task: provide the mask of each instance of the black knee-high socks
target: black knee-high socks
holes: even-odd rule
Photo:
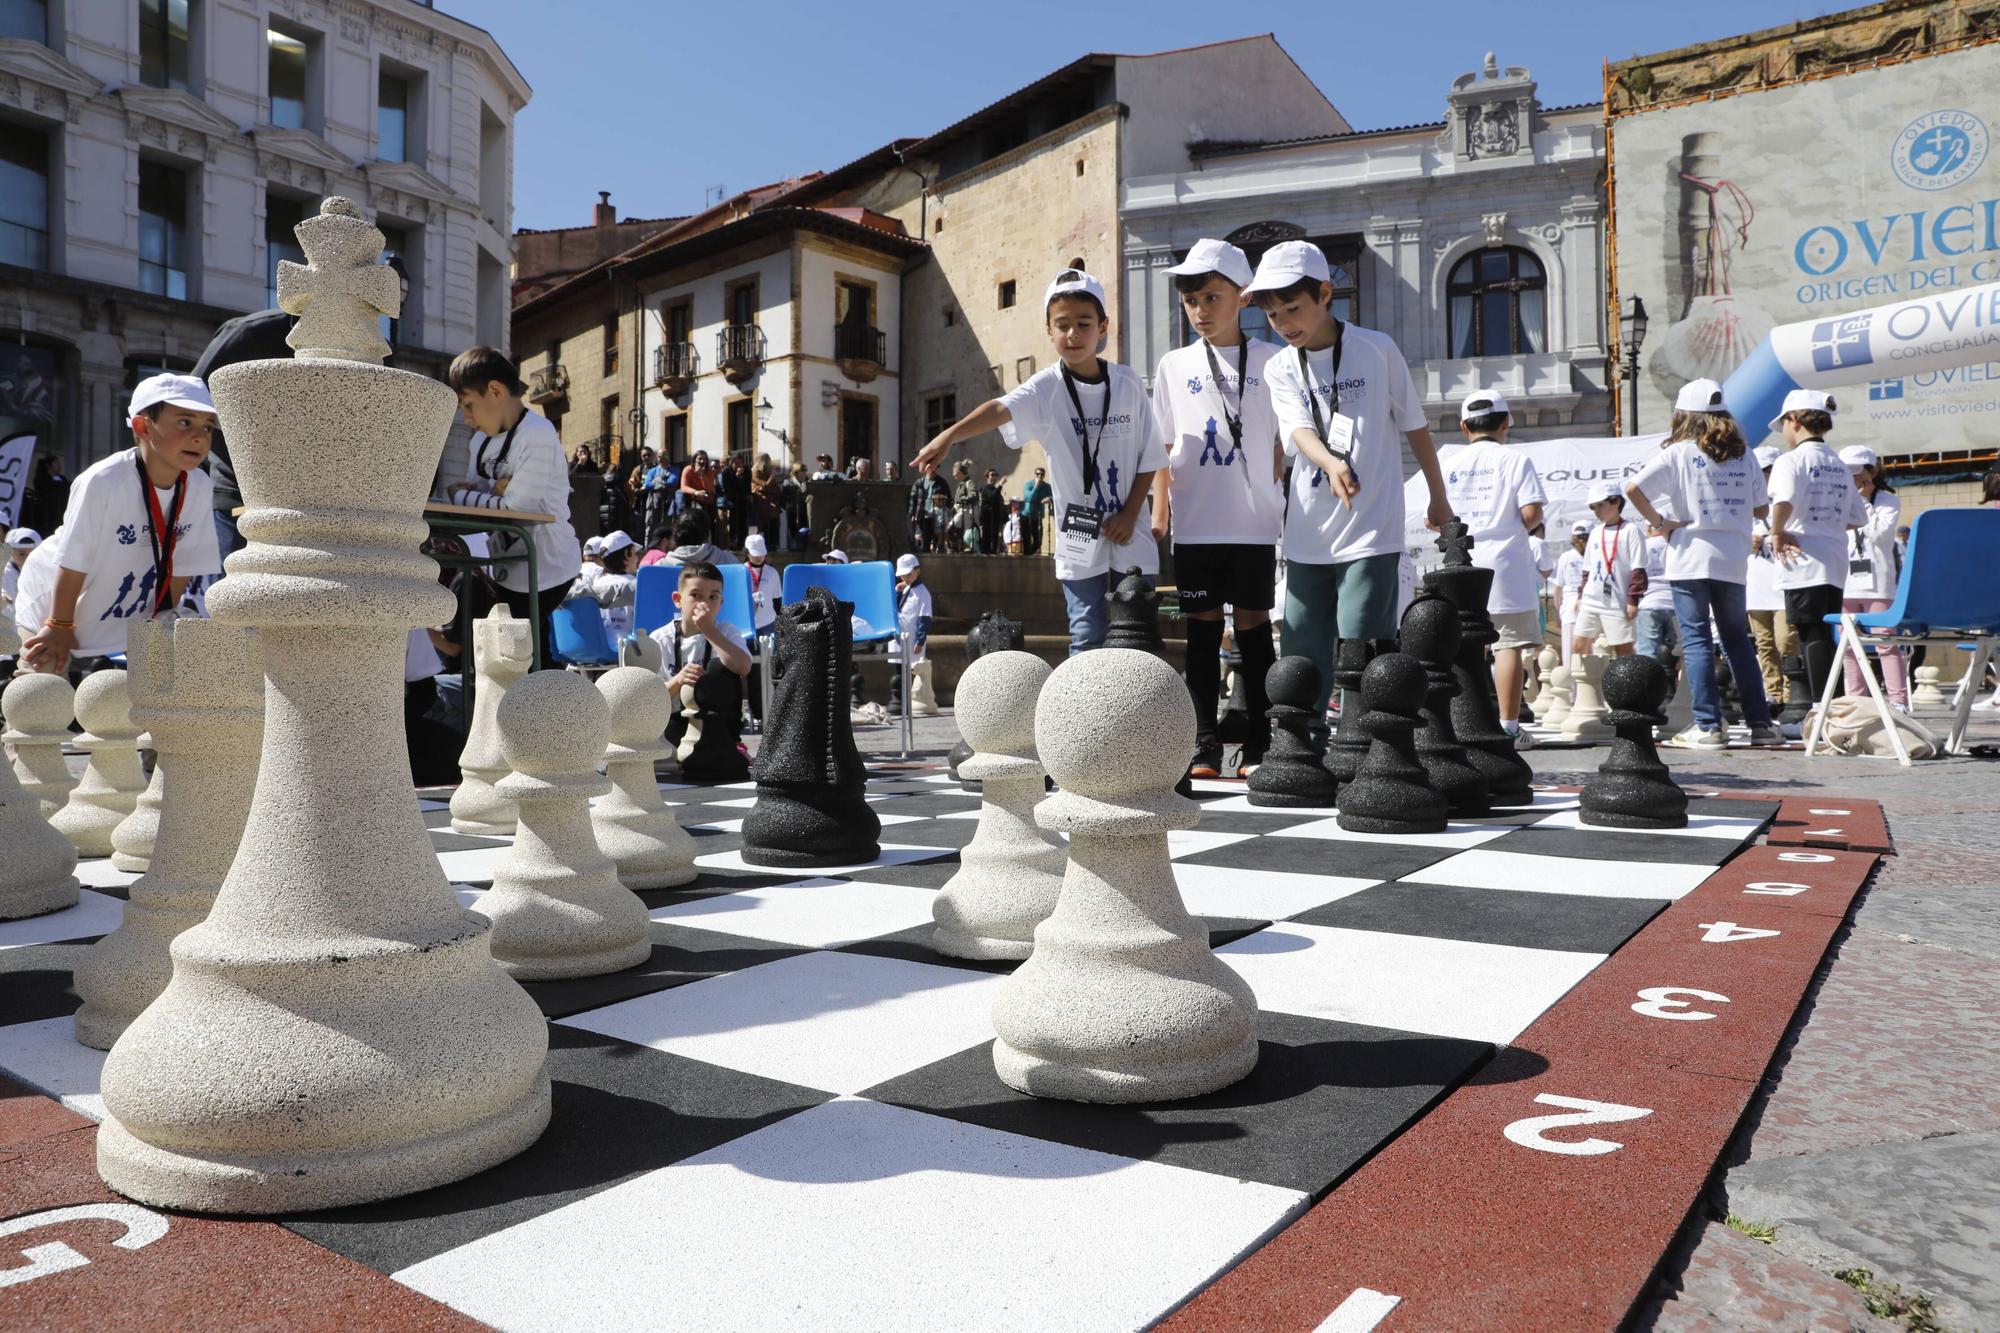
[[[1235,630],[1235,638],[1240,657],[1248,724],[1248,732],[1244,747],[1246,755],[1253,761],[1261,759],[1269,740],[1268,705],[1266,678],[1276,659],[1272,625],[1267,621],[1247,628],[1239,624]]]
[[[1222,620],[1186,618],[1184,622],[1186,641],[1185,681],[1195,710],[1197,747],[1213,744],[1217,741],[1220,684],[1220,653],[1223,631]]]

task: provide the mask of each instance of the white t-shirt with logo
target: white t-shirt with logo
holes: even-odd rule
[[[1639,610],[1672,612],[1674,607],[1672,588],[1666,577],[1665,565],[1668,543],[1666,538],[1649,535],[1646,538],[1646,570],[1648,581],[1647,588],[1639,603]]]
[[[1079,423],[1059,363],[1038,372],[1001,399],[1011,418],[1000,427],[1004,443],[1017,450],[1030,439],[1041,443],[1046,456],[1058,542],[1054,561],[1058,580],[1078,580],[1109,572],[1158,574],[1158,548],[1150,530],[1150,502],[1142,502],[1131,540],[1120,546],[1101,536],[1092,544],[1091,558],[1078,562],[1066,558],[1061,549],[1061,521],[1068,504],[1092,509],[1108,521],[1130,498],[1135,479],[1167,465],[1163,431],[1153,419],[1151,405],[1139,375],[1126,365],[1100,360],[1108,376],[1103,384],[1076,380],[1076,391],[1088,421]],[[1085,488],[1081,432],[1087,427],[1098,467],[1095,490]]]
[[[684,626],[677,616],[648,636],[660,647],[662,655],[660,674],[670,679],[685,663],[700,664],[706,670],[710,668],[714,655],[714,646],[705,635]],[[733,625],[718,619],[715,623],[726,641],[747,653],[748,647],[739,629]]]
[[[489,485],[502,479],[508,482],[505,496],[473,493],[454,494],[455,501],[482,507],[551,514],[554,521],[530,527],[537,562],[536,573],[543,589],[574,579],[581,565],[581,546],[571,523],[568,463],[554,425],[536,412],[526,411],[509,446],[505,433],[495,438],[475,431],[469,450],[468,481]],[[528,591],[527,562],[515,561],[491,566],[493,579],[515,593]],[[495,534],[500,554],[522,554],[511,535]]]
[[[1868,508],[1853,483],[1852,474],[1836,452],[1822,440],[1807,439],[1778,459],[1771,469],[1769,491],[1771,501],[1791,504],[1786,530],[1797,539],[1798,549],[1791,561],[1780,560],[1778,575],[1781,588],[1796,589],[1824,586],[1844,588],[1847,574],[1848,528],[1865,524]]]
[[[1495,570],[1488,606],[1490,614],[1512,614],[1536,609],[1537,558],[1533,541],[1519,514],[1522,506],[1546,503],[1546,497],[1533,464],[1524,453],[1489,439],[1474,441],[1443,464],[1447,495],[1456,516],[1466,523],[1474,542],[1471,554],[1474,565]]]
[[[749,578],[755,630],[761,633],[774,627],[782,597],[782,577],[779,568],[768,563],[758,565],[745,563]]]
[[[1165,434],[1171,471],[1171,526],[1175,544],[1276,544],[1282,537],[1285,504],[1283,488],[1274,471],[1279,428],[1265,379],[1266,365],[1280,350],[1270,343],[1250,338],[1244,345],[1205,349],[1201,341],[1165,353],[1155,371],[1151,403],[1156,423]],[[1228,430],[1227,417],[1240,413],[1241,445]],[[1211,351],[1224,383],[1218,389],[1208,355]],[[1243,385],[1238,385],[1238,354],[1244,356]]]
[[[1565,547],[1555,563],[1552,592],[1557,604],[1559,617],[1566,620],[1574,618],[1580,603],[1580,595],[1584,572],[1583,556],[1571,545]]]
[[[1900,498],[1893,493],[1879,489],[1864,502],[1867,517],[1864,527],[1848,532],[1848,569],[1844,591],[1844,598],[1860,600],[1890,599],[1895,596],[1900,573],[1895,546],[1895,536],[1900,516]]]
[[[125,652],[129,624],[151,616],[155,599],[152,523],[136,465],[137,447],[121,451],[89,467],[74,480],[61,527],[22,566],[15,617],[23,640],[39,631],[51,612],[56,582],[62,569],[79,571],[87,576],[74,613],[79,656],[95,656]],[[222,569],[212,513],[212,481],[200,468],[187,472],[173,561],[175,578],[220,574]],[[152,488],[163,517],[172,517],[174,488]]]
[[[1354,423],[1351,463],[1361,487],[1350,509],[1333,494],[1323,471],[1298,455],[1292,438],[1295,430],[1315,427],[1306,381],[1300,374],[1297,349],[1285,348],[1269,362],[1266,375],[1284,449],[1294,460],[1284,542],[1285,559],[1317,564],[1342,563],[1404,549],[1402,433],[1426,426],[1421,400],[1402,353],[1387,335],[1346,323],[1338,375],[1339,411]],[[1318,398],[1323,418],[1333,392],[1332,350],[1308,353],[1312,394]]]
[[[1624,615],[1632,573],[1635,569],[1644,570],[1646,562],[1646,536],[1640,525],[1626,521],[1610,527],[1600,521],[1589,536],[1582,558],[1584,565],[1583,605]]]
[[[1736,584],[1745,582],[1755,510],[1768,502],[1763,473],[1747,451],[1736,459],[1716,463],[1692,439],[1669,443],[1629,480],[1657,507],[1672,507],[1670,515],[1691,525],[1674,529],[1669,536],[1664,571],[1668,580],[1708,579]]]
[[[1746,610],[1756,612],[1777,612],[1784,610],[1784,596],[1778,582],[1778,566],[1769,537],[1767,521],[1758,520],[1753,527],[1753,550],[1746,571]],[[1759,546],[1755,539],[1763,539]]]

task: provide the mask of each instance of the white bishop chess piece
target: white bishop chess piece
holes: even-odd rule
[[[1036,929],[1034,952],[1002,985],[994,1004],[996,1072],[1007,1085],[1033,1095],[1093,1102],[1151,1101],[1194,1097],[1245,1077],[1257,1061],[1255,998],[1246,982],[1211,953],[1205,926],[1187,913],[1172,875],[1166,834],[1196,825],[1200,807],[1173,792],[1195,743],[1195,710],[1178,675],[1162,659],[1138,649],[1102,649],[1068,658],[1040,692],[1035,729],[1038,753],[1061,789],[1035,812],[1041,827],[1070,834],[1068,867],[1056,911]]]
[[[412,1193],[469,1176],[527,1148],[548,1124],[547,1025],[532,999],[492,961],[487,920],[460,905],[445,878],[410,785],[402,712],[404,658],[411,628],[443,623],[453,603],[419,546],[428,531],[421,512],[456,410],[451,389],[422,375],[385,368],[378,318],[398,312],[398,275],[379,261],[385,238],[348,200],[330,196],[296,231],[309,265],[279,265],[279,305],[300,319],[288,339],[297,357],[244,362],[216,371],[209,381],[246,504],[239,526],[248,543],[206,599],[218,621],[259,630],[266,664],[264,737],[255,791],[236,857],[206,919],[173,939],[168,987],[125,1030],[104,1062],[97,1168],[110,1187],[143,1203],[209,1213],[270,1213],[325,1208]]]
[[[84,773],[50,823],[75,844],[81,857],[109,857],[113,851],[113,834],[123,820],[134,812],[147,780],[135,743],[141,730],[132,723],[126,670],[104,669],[89,674],[75,692],[76,717],[86,730],[75,743],[90,755]]]
[[[602,758],[613,789],[590,805],[591,825],[600,849],[616,863],[620,880],[632,890],[663,889],[685,884],[696,877],[696,840],[678,824],[674,812],[661,797],[654,764],[673,752],[662,736],[673,707],[666,684],[654,670],[635,665],[618,667],[599,676],[597,686],[609,706],[609,741]]]

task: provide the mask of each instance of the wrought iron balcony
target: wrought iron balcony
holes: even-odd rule
[[[566,367],[561,363],[555,363],[549,366],[533,371],[528,378],[527,401],[539,406],[567,399],[570,385]]]
[[[739,384],[756,374],[765,359],[766,342],[764,333],[758,326],[751,324],[729,325],[717,332],[717,366],[731,384]]]
[[[834,331],[835,358],[844,374],[857,382],[871,382],[886,366],[885,336],[880,330],[862,325],[836,324]]]
[[[656,385],[669,397],[677,398],[687,393],[700,373],[699,358],[693,344],[682,342],[662,345],[654,349],[654,374]]]

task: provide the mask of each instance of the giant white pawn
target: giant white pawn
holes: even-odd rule
[[[139,797],[134,810],[122,820],[113,831],[111,865],[120,871],[143,874],[149,869],[152,850],[157,837],[164,789],[164,777],[158,761],[157,740],[149,732],[138,735],[134,745],[141,752],[152,751],[155,756],[151,779]],[[128,674],[137,672],[128,655]],[[139,688],[136,677],[127,685],[135,690]]]
[[[75,743],[90,755],[83,776],[50,822],[76,846],[81,857],[111,856],[113,832],[134,810],[148,782],[135,743],[141,729],[132,723],[125,670],[99,670],[86,677],[75,693],[76,714],[86,731]]]
[[[0,921],[28,917],[73,906],[78,901],[79,883],[73,874],[78,854],[72,844],[45,821],[38,800],[24,792],[11,766],[0,755],[0,847],[7,851],[0,859]],[[20,643],[10,618],[0,614],[0,657],[19,653]]]
[[[934,900],[934,946],[941,954],[974,959],[1026,959],[1033,950],[1035,928],[1055,910],[1062,888],[1068,853],[1061,842],[1036,824],[1035,811],[1045,792],[1045,771],[1037,756],[1034,730],[1037,698],[1052,669],[1037,656],[1015,649],[986,653],[973,661],[960,679],[955,706],[960,730],[974,753],[959,765],[962,779],[980,784],[982,802],[973,839],[960,852],[960,867]]]
[[[1257,1060],[1255,999],[1246,982],[1212,955],[1204,927],[1186,912],[1172,875],[1166,834],[1198,822],[1198,805],[1173,793],[1195,741],[1194,708],[1179,677],[1163,660],[1138,649],[1102,649],[1070,658],[1054,672],[1040,694],[1035,729],[1038,753],[1061,790],[1038,806],[1036,820],[1045,829],[1070,833],[1069,862],[1057,910],[1036,930],[1034,952],[1001,987],[994,1005],[996,1072],[1010,1087],[1035,1095],[1094,1102],[1126,1102],[1186,1098],[1224,1087],[1246,1076]]]
[[[1610,659],[1594,652],[1577,655],[1572,663],[1572,675],[1575,686],[1575,698],[1561,725],[1563,736],[1576,740],[1610,740],[1614,734],[1612,727],[1604,720],[1607,710],[1601,691],[1600,683]]]
[[[533,624],[513,617],[506,605],[496,605],[487,616],[473,623],[473,660],[476,673],[473,712],[460,760],[461,782],[450,800],[452,829],[462,834],[506,837],[515,831],[517,813],[512,803],[497,794],[493,785],[510,772],[502,754],[496,726],[497,711],[509,689],[531,669],[534,651]]]
[[[648,908],[619,879],[617,866],[595,842],[588,802],[610,791],[613,783],[595,770],[608,742],[609,709],[604,697],[584,677],[564,670],[529,674],[509,690],[496,718],[503,753],[512,771],[495,785],[498,795],[517,805],[521,816],[513,844],[495,868],[492,887],[476,907],[491,923],[494,961],[519,980],[542,980],[593,976],[632,967],[650,957]]]
[[[618,667],[598,677],[597,687],[609,707],[609,741],[602,758],[613,790],[590,805],[591,824],[599,848],[615,862],[620,881],[631,890],[664,889],[684,884],[696,877],[696,840],[679,825],[672,809],[661,798],[656,778],[655,762],[673,752],[662,736],[673,706],[665,681],[653,670],[635,665]]]
[[[63,808],[77,780],[70,772],[62,752],[73,716],[75,692],[64,677],[45,674],[18,674],[0,693],[0,713],[4,713],[7,729],[0,737],[14,752],[14,771],[24,792],[38,800],[41,817],[50,819]]]
[[[1553,647],[1545,644],[1534,659],[1537,673],[1538,692],[1529,704],[1537,720],[1546,723],[1545,713],[1553,705],[1554,697],[1552,673],[1561,663],[1560,656]]]
[[[94,944],[75,969],[74,986],[84,1003],[75,1016],[75,1036],[85,1045],[108,1050],[134,1018],[165,990],[174,972],[169,947],[177,936],[206,919],[237,854],[256,784],[263,729],[264,671],[260,632],[208,619],[166,617],[132,625],[128,641],[133,716],[152,730],[157,750],[156,775],[163,779],[163,813],[147,871],[132,884],[120,927]]]

